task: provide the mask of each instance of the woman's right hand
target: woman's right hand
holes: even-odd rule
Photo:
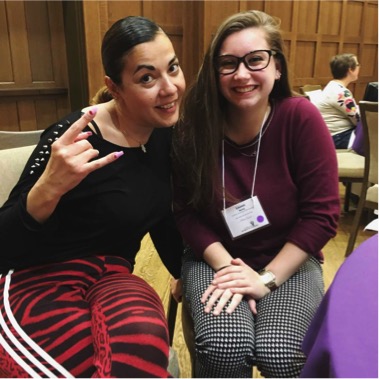
[[[100,159],[93,159],[98,156],[99,151],[93,148],[87,139],[92,133],[82,131],[86,126],[96,115],[96,108],[93,108],[88,111],[78,120],[59,138],[52,144],[50,158],[43,173],[28,194],[27,203],[27,212],[37,221],[42,223],[48,219],[53,212],[62,196],[75,187],[90,173],[116,160],[121,155],[117,153],[112,153]]]

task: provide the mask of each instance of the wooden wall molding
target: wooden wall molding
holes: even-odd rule
[[[289,63],[290,77],[295,90],[306,84],[326,85],[331,78],[328,60],[335,54],[350,52],[357,55],[361,65],[359,80],[349,86],[356,99],[361,100],[368,82],[378,81],[378,0],[336,0],[332,1],[316,0],[309,1],[281,0],[179,1],[81,1],[71,14],[63,1],[18,1],[6,0],[0,3],[0,111],[3,116],[0,120],[0,130],[30,130],[43,128],[71,111],[70,98],[75,110],[89,101],[104,83],[104,74],[101,61],[101,42],[106,30],[117,20],[128,15],[141,15],[154,19],[167,33],[172,41],[188,84],[195,78],[206,50],[217,27],[226,17],[236,12],[252,9],[262,10],[280,19]]]

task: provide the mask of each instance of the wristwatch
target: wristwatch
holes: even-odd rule
[[[268,270],[262,269],[259,273],[263,282],[266,287],[270,289],[270,291],[273,291],[278,288],[275,281],[276,281],[276,277],[273,272],[272,272]]]

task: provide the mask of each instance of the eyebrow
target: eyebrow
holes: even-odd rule
[[[134,74],[143,69],[148,69],[146,70],[154,71],[155,69],[155,67],[151,65],[147,65],[143,64],[142,65],[138,65],[135,71],[134,70]],[[168,67],[169,66],[175,62],[178,59],[176,55],[169,61]]]

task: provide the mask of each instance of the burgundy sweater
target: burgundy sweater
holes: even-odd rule
[[[188,207],[175,214],[179,229],[186,242],[191,246],[198,258],[202,258],[203,251],[213,242],[221,242],[233,257],[239,257],[255,269],[261,269],[270,262],[281,249],[286,242],[291,242],[322,261],[322,247],[335,235],[340,211],[340,205],[336,153],[330,133],[316,107],[305,98],[294,97],[274,102],[269,116],[263,128],[254,193],[259,199],[269,221],[270,225],[234,240],[230,236],[221,213],[222,207],[222,197],[197,213]],[[239,146],[225,139],[225,180],[226,190],[237,199],[244,200],[250,197],[256,156],[254,154],[258,144]],[[177,187],[175,193],[176,200],[183,204],[185,200]],[[221,151],[220,153],[220,176],[221,174]]]

